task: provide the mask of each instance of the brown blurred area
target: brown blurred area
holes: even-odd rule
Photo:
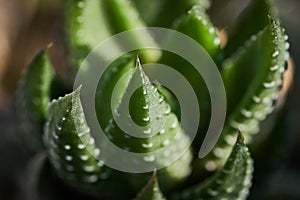
[[[0,105],[5,105],[13,94],[22,70],[31,59],[36,52],[51,42],[55,41],[56,51],[64,51],[59,48],[60,41],[52,30],[60,23],[59,19],[60,15],[60,0],[46,0],[42,1],[36,0],[0,0]],[[298,36],[300,31],[300,26],[298,22],[300,15],[298,11],[300,5],[297,0],[289,0],[283,1],[277,0],[277,2],[283,22],[290,36],[290,40],[292,45],[291,50],[296,63],[300,63],[298,56],[300,48],[296,48],[296,44],[299,44]],[[231,0],[227,1],[219,0],[214,0],[210,12],[213,21],[220,29],[225,29],[231,26],[242,10],[246,7],[250,0],[241,1],[239,0]],[[52,50],[52,54],[61,54]],[[297,79],[295,84],[300,87]]]
[[[48,0],[44,1],[34,0],[0,0],[0,110],[7,108],[7,104],[10,102],[16,88],[18,81],[23,69],[32,58],[37,51],[45,47],[54,39],[51,31],[56,22],[59,18],[59,4],[57,0]]]

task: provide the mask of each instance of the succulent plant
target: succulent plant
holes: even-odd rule
[[[207,156],[200,159],[197,154],[210,118],[210,101],[208,91],[200,75],[196,75],[188,62],[167,52],[135,51],[122,56],[111,63],[100,80],[96,92],[96,107],[98,121],[111,142],[123,150],[136,153],[150,153],[168,145],[174,140],[176,148],[166,151],[159,157],[150,154],[143,159],[147,162],[162,165],[169,163],[167,167],[150,172],[137,174],[118,171],[106,165],[98,159],[102,152],[95,143],[80,97],[81,87],[68,94],[71,88],[60,79],[52,66],[48,52],[49,48],[42,50],[34,57],[24,73],[18,92],[17,101],[17,110],[19,114],[24,141],[33,159],[30,164],[29,183],[27,189],[28,199],[62,199],[68,197],[90,199],[134,199],[138,200],[181,199],[246,199],[252,182],[253,162],[247,145],[254,146],[259,134],[264,134],[266,127],[270,130],[270,126],[265,125],[266,118],[273,112],[283,81],[283,74],[287,65],[289,43],[272,2],[265,0],[253,0],[233,28],[228,30],[227,43],[223,44],[218,30],[211,21],[207,13],[209,1],[183,0],[178,1],[164,0],[133,0],[65,0],[64,5],[63,27],[61,32],[67,51],[65,64],[76,72],[85,58],[101,40],[100,35],[110,36],[121,32],[139,27],[156,26],[173,29],[189,36],[204,48],[217,65],[225,86],[227,98],[227,114],[224,128],[216,144]],[[144,71],[141,63],[154,62],[166,64],[181,72],[191,83],[200,102],[201,118],[198,134],[190,147],[185,152],[184,148],[192,141],[180,124],[180,106],[175,96],[167,89],[151,80]],[[129,104],[130,117],[137,125],[146,127],[144,134],[155,133],[152,137],[140,138],[131,136],[120,128],[114,117],[123,114]],[[124,79],[114,99],[111,94],[118,81],[131,69],[132,73]],[[133,42],[142,43],[144,38],[151,38],[151,34],[142,36],[132,35]],[[170,165],[171,158],[179,152],[184,152],[177,160]],[[166,123],[158,129],[161,119]],[[118,102],[111,108],[111,101]],[[128,95],[132,89],[132,97]],[[67,95],[59,97],[63,92]],[[137,84],[142,86],[134,89]]]

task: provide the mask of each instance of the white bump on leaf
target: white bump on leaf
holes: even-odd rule
[[[176,128],[178,125],[178,123],[176,119],[171,125],[171,128]]]
[[[225,135],[225,139],[226,143],[232,146],[234,145],[236,141],[236,137],[235,137],[231,135],[227,135],[226,137]]]
[[[264,82],[263,85],[265,88],[270,88],[276,86],[276,82],[274,81],[272,81],[268,83],[266,82]]]
[[[143,121],[147,122],[150,121],[150,117],[149,116],[145,118],[143,118]]]
[[[213,161],[208,161],[205,165],[205,169],[208,171],[213,171],[217,169],[217,166],[215,162]]]
[[[96,148],[95,147],[94,154],[95,156],[99,156],[100,154],[100,149]]]
[[[261,99],[259,97],[255,96],[252,97],[252,98],[255,103],[260,103],[261,101]]]
[[[150,156],[145,156],[143,157],[144,161],[148,162],[152,162],[155,161],[155,156],[153,155],[148,155]]]
[[[88,160],[88,156],[87,155],[84,155],[80,156],[80,159],[83,161],[87,161]]]
[[[94,183],[98,180],[98,176],[94,175],[90,175],[92,176],[87,176],[83,179],[87,182],[90,183]]]
[[[89,143],[91,145],[95,143],[95,142],[94,138],[90,138]]]
[[[153,147],[153,143],[145,143],[141,145],[145,148],[152,148]]]
[[[279,51],[276,50],[272,55],[272,57],[277,57],[279,55]]]
[[[164,134],[165,133],[165,129],[163,129],[159,131],[160,134]]]
[[[209,195],[213,196],[217,196],[218,194],[218,192],[210,188],[207,190],[207,191]]]
[[[151,132],[151,128],[149,128],[143,131],[145,135],[146,134],[150,134]]]
[[[252,112],[245,109],[242,109],[241,112],[241,114],[247,118],[253,117],[252,116]]]
[[[73,157],[69,155],[65,156],[65,159],[68,161],[72,161],[73,159]]]
[[[166,146],[171,142],[169,141],[171,140],[167,139],[163,141],[163,145]]]
[[[220,38],[215,38],[214,41],[215,46],[216,45],[220,45],[221,41]]]
[[[277,65],[275,65],[269,69],[272,71],[275,71],[279,69],[279,66]]]
[[[83,8],[85,6],[85,2],[81,1],[79,3],[78,1],[78,6],[79,8]]]
[[[86,172],[91,172],[95,171],[95,166],[90,165],[92,166],[87,165],[83,167],[83,170]]]
[[[66,145],[64,146],[65,150],[70,150],[71,148],[71,146],[70,145]]]

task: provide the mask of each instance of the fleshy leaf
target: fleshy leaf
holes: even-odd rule
[[[114,110],[114,114],[115,118],[110,120],[110,122],[105,129],[105,133],[110,140],[120,148],[124,150],[139,153],[150,153],[167,146],[173,142],[178,142],[177,148],[167,149],[163,157],[156,157],[153,155],[145,156],[144,160],[147,162],[156,162],[162,165],[169,162],[172,157],[169,155],[178,155],[178,153],[183,152],[188,145],[189,139],[182,130],[175,114],[171,112],[171,107],[166,103],[162,94],[160,94],[156,86],[151,83],[149,79],[145,74],[137,58],[137,65],[131,75],[125,92],[118,105]],[[161,171],[163,181],[176,180],[180,180],[188,175],[190,172],[189,164],[191,160],[191,153],[188,149],[179,159],[170,166]],[[132,135],[128,133],[121,130],[115,120],[120,119],[124,117],[126,122],[131,123],[130,120],[144,129],[141,131],[144,137]],[[129,108],[129,117],[125,111]],[[135,90],[135,86],[142,86]],[[126,124],[127,128],[131,127],[130,125]],[[178,169],[181,169],[179,174]]]
[[[79,185],[83,187],[96,185],[103,180],[109,177],[108,169],[102,166],[103,164],[97,160],[101,150],[95,147],[95,142],[90,133],[90,130],[86,122],[80,99],[80,88],[79,88],[72,93],[60,98],[57,100],[53,100],[49,107],[48,111],[47,122],[45,126],[45,134],[44,141],[49,151],[49,158],[55,172],[62,180],[71,185],[77,186]]]
[[[283,30],[277,20],[270,19],[268,27],[267,27],[247,42],[246,46],[226,61],[224,63],[224,69],[222,74],[227,94],[228,102],[232,103],[228,106],[232,109],[232,113],[230,112],[229,118],[232,127],[240,130],[248,134],[257,133],[258,131],[254,125],[250,123],[251,119],[261,121],[273,110],[273,102],[277,99],[279,88],[282,84],[283,72],[285,71],[286,61],[288,57],[286,37]],[[249,127],[238,126],[237,123],[241,123]],[[244,81],[249,84],[241,84],[240,80]]]
[[[194,66],[187,61],[181,57],[175,54],[165,51],[160,62],[160,63],[165,65],[170,66],[184,76],[186,80],[190,83],[196,95],[198,100],[199,108],[201,119],[199,122],[199,126],[197,135],[193,142],[193,149],[196,151],[199,149],[203,139],[204,139],[206,131],[208,127],[211,112],[210,107],[211,109],[211,102],[209,93],[208,89],[204,80]],[[178,111],[174,109],[174,113],[178,114]]]
[[[54,74],[53,69],[51,64],[46,50],[42,50],[35,56],[31,62],[26,68],[20,83],[17,94],[17,100],[16,104],[18,116],[20,117],[20,122],[22,131],[26,133],[25,140],[32,138],[29,142],[33,148],[41,148],[42,142],[42,128],[45,121],[47,107],[50,100],[50,93],[51,83],[53,79]]]
[[[180,105],[177,98],[176,97],[172,92],[158,83],[156,83],[155,86],[157,87],[159,92],[165,97],[165,101],[169,104],[173,113],[176,114],[177,118],[181,119],[181,114]]]
[[[148,26],[155,27],[164,27],[168,28],[172,26],[175,19],[182,15],[182,13],[184,13],[188,11],[193,5],[197,3],[201,5],[203,8],[207,9],[210,5],[210,1],[206,0],[177,0],[175,4],[173,0],[152,0],[150,4],[148,0],[134,0],[134,2],[141,16],[147,24]]]
[[[186,189],[179,194],[174,195],[173,199],[177,200],[196,199],[246,199],[250,189],[253,169],[253,162],[250,156],[249,150],[245,144],[243,138],[241,134],[239,134],[231,153],[226,163],[222,169],[214,174],[213,176],[204,182],[190,188]]]
[[[145,127],[144,136],[153,135],[153,137],[134,137],[125,133],[119,128],[114,120],[110,120],[109,124],[106,128],[106,133],[111,140],[117,145],[125,150],[142,153],[155,151],[156,150],[167,145],[172,141],[178,132],[182,132],[176,116],[172,113],[169,105],[165,101],[164,96],[160,94],[156,86],[151,83],[149,79],[145,74],[138,60],[137,65],[131,76],[125,92],[120,101],[118,106],[114,109],[115,117],[121,118],[125,116],[127,104],[129,107],[129,112],[130,116],[125,117],[133,120],[133,122],[140,126]],[[137,90],[133,91],[136,85],[142,85]],[[162,127],[160,125],[164,122]],[[130,96],[131,92],[133,96]]]
[[[202,5],[196,4],[190,11],[177,22],[176,29],[177,30],[189,36],[199,43],[210,55],[214,59],[216,63],[219,68],[221,67],[222,51],[220,45],[220,39],[217,34],[217,29],[213,26]],[[209,124],[209,120],[211,116],[211,104],[210,95],[205,82],[201,75],[197,71],[190,63],[176,55],[172,54],[165,51],[160,62],[166,65],[171,66],[183,75],[190,83],[193,88],[198,99],[201,119],[199,125],[198,133],[193,143],[193,146],[195,150],[199,149],[204,137]]]
[[[165,200],[165,198],[161,191],[160,190],[158,183],[157,176],[156,172],[154,172],[152,177],[146,186],[140,191],[135,199],[136,200]]]
[[[286,48],[288,46],[286,42],[286,37],[283,30],[277,20],[270,19],[269,25],[257,35],[253,36],[239,52],[235,54],[224,63],[223,78],[227,93],[230,111],[222,133],[217,143],[212,151],[203,159],[199,161],[205,163],[206,169],[213,170],[221,166],[227,156],[234,143],[234,138],[238,131],[243,132],[247,142],[251,141],[253,134],[258,134],[260,122],[264,120],[273,110],[274,106],[274,101],[276,101],[280,87],[282,83],[282,75],[285,69],[285,65],[288,54]],[[248,82],[248,85],[241,83],[241,80]],[[234,98],[238,98],[237,102]]]
[[[103,12],[106,16],[107,22],[113,34],[116,34],[125,31],[137,28],[148,27],[141,18],[134,4],[129,0],[103,0]],[[132,32],[132,40],[128,41],[119,41],[119,46],[128,46],[128,43],[137,44],[143,46],[143,44],[151,44],[154,46],[156,45],[155,41],[150,34],[145,30],[143,35]],[[139,51],[139,55],[145,60],[150,61],[157,61],[160,57],[162,53],[158,50],[149,50],[145,49]]]
[[[188,11],[187,15],[182,18],[178,23],[176,27],[177,30],[191,37],[199,43],[210,55],[217,63],[220,63],[220,61],[222,57],[221,46],[220,48],[221,41],[217,33],[217,29],[214,27],[206,13],[206,11],[201,5],[197,4],[192,8],[192,9]]]
[[[126,55],[119,58],[110,65],[104,73],[102,77],[99,82],[96,93],[95,101],[98,120],[101,126],[103,127],[107,126],[107,125],[109,121],[112,117],[111,102],[112,98],[111,100],[112,93],[117,83],[123,75],[125,75],[131,68],[132,70],[134,66],[135,58],[131,55]],[[124,87],[123,88],[119,88],[118,95],[119,99],[124,94],[125,88],[127,84],[125,79],[125,84],[120,84]]]
[[[233,53],[247,41],[252,35],[256,34],[266,26],[269,24],[268,14],[269,16],[270,14],[273,18],[277,17],[277,12],[274,7],[272,0],[252,0],[249,5],[241,15],[238,20],[236,25],[228,31],[228,41],[226,46],[225,51],[227,55],[231,55]]]
[[[75,69],[79,68],[82,61],[96,45],[100,43],[103,39],[109,35],[105,28],[98,29],[104,24],[102,14],[100,9],[101,5],[101,1],[95,0],[65,0],[64,3],[64,39],[66,40],[68,52],[69,53],[68,58],[70,63]]]

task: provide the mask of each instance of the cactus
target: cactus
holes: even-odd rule
[[[101,40],[98,34],[102,32],[111,35],[132,29],[147,26],[160,26],[178,31],[190,37],[204,48],[217,65],[225,86],[227,98],[227,113],[224,127],[216,144],[206,157],[198,158],[197,154],[210,118],[210,101],[208,93],[201,76],[195,75],[188,62],[162,51],[140,50],[123,55],[111,63],[99,81],[95,97],[97,118],[107,138],[122,150],[135,153],[146,153],[143,161],[166,167],[148,172],[137,174],[119,171],[107,165],[100,159],[103,149],[99,148],[91,131],[81,100],[81,87],[62,97],[55,98],[56,90],[70,91],[68,86],[57,86],[63,82],[56,82],[59,78],[51,64],[47,48],[40,51],[27,67],[19,87],[17,98],[17,111],[20,115],[24,140],[32,155],[43,153],[42,159],[36,155],[33,159],[29,176],[34,176],[34,181],[28,187],[29,199],[64,199],[67,195],[87,199],[123,199],[152,200],[169,199],[180,200],[207,199],[247,199],[251,185],[254,167],[248,147],[255,143],[257,136],[263,133],[265,119],[273,112],[283,80],[283,75],[287,64],[289,43],[271,1],[265,0],[253,0],[240,18],[233,29],[228,31],[228,43],[222,47],[218,30],[211,21],[207,12],[209,1],[181,0],[176,2],[168,0],[161,1],[97,0],[67,0],[63,2],[65,11],[62,36],[65,40],[68,53],[66,60],[74,71],[78,70],[83,60]],[[202,118],[196,138],[188,149],[184,149],[191,143],[191,139],[181,125],[179,107],[176,97],[161,85],[157,84],[145,73],[141,63],[154,62],[167,64],[182,73],[192,85],[198,98],[201,98],[200,105]],[[131,135],[119,127],[116,119],[124,114],[128,106],[130,118],[136,124],[145,128],[142,134],[152,136],[139,138]],[[133,42],[143,44],[144,39],[156,44],[150,33],[142,37],[132,34]],[[172,140],[176,148],[166,150],[159,156],[150,153],[169,145]],[[120,79],[122,84],[113,100],[112,92]],[[118,43],[118,48],[122,49],[124,44]],[[174,162],[173,157],[179,154]],[[42,183],[49,180],[46,186]],[[39,173],[31,173],[37,169]],[[175,4],[174,11],[170,8]],[[125,76],[130,70],[131,74]],[[140,86],[135,90],[136,84]]]

